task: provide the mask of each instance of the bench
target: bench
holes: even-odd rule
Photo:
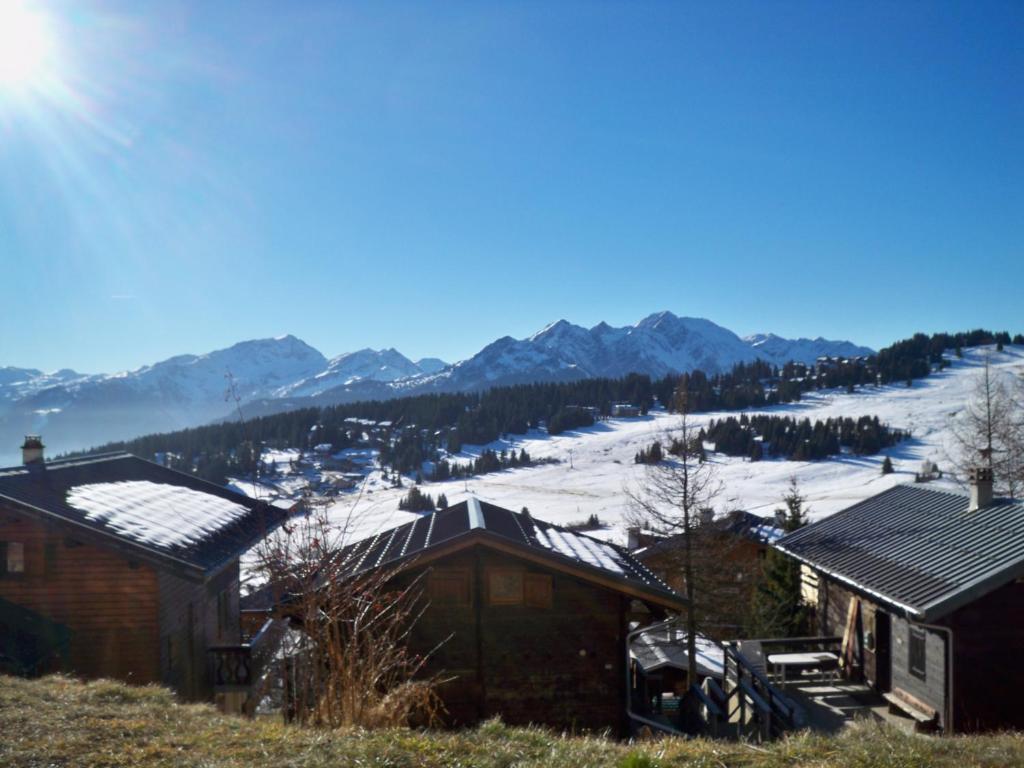
[[[883,698],[889,705],[890,711],[902,713],[915,721],[915,729],[925,731],[937,730],[939,711],[898,688],[882,694]]]

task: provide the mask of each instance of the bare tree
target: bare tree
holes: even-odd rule
[[[987,356],[983,370],[978,374],[970,399],[953,426],[953,461],[961,478],[966,477],[968,469],[982,465],[992,470],[998,492],[1014,497],[1024,486],[1024,385],[1020,379],[1012,382],[1007,375],[993,369]]]
[[[705,617],[709,614],[717,591],[710,576],[720,573],[722,564],[719,549],[710,544],[721,542],[720,531],[709,524],[712,504],[722,489],[713,464],[704,460],[703,448],[688,413],[685,391],[676,394],[675,408],[681,417],[675,430],[663,438],[664,443],[672,446],[671,455],[656,464],[645,465],[643,478],[638,487],[626,488],[629,504],[626,517],[630,525],[651,530],[663,536],[675,537],[678,546],[673,549],[674,560],[681,574],[684,593],[687,600],[686,620],[688,673],[688,685],[696,682],[697,661],[696,642],[698,633],[702,633]]]
[[[351,512],[341,520],[330,518],[325,507],[317,507],[303,520],[293,522],[263,543],[256,567],[275,594],[275,602],[298,629],[293,631],[286,675],[292,691],[285,704],[300,723],[331,728],[351,725],[374,727],[433,723],[444,709],[435,690],[441,680],[421,675],[430,656],[410,651],[408,637],[425,606],[422,597],[422,572],[417,576],[402,568],[379,568],[360,572],[358,550],[351,546],[357,525]]]
[[[1007,414],[998,431],[998,438],[1005,450],[1002,470],[1005,476],[1006,489],[1009,496],[1017,498],[1024,493],[1024,370],[1020,370],[1007,384]]]

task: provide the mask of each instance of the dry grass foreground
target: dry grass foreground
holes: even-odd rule
[[[33,682],[0,676],[0,766],[233,766],[256,768],[335,766],[499,767],[546,766],[649,768],[656,766],[766,766],[957,766],[1024,766],[1024,734],[942,739],[907,736],[873,726],[856,727],[837,739],[802,734],[764,748],[721,742],[670,740],[631,745],[596,737],[558,736],[539,728],[510,728],[494,722],[463,732],[434,732],[397,729],[373,731],[347,730],[328,732],[222,716],[208,705],[181,705],[165,689],[130,687],[110,681],[83,683],[59,676]]]

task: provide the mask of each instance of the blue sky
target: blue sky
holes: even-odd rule
[[[293,333],[330,355],[366,346],[394,346],[410,356],[465,357],[500,335],[526,336],[554,319],[627,324],[660,309],[709,318],[742,334],[824,335],[878,346],[911,333],[985,326],[1024,332],[1024,6],[1019,3],[548,3],[92,2],[42,3],[52,46],[37,83],[0,84],[0,364],[108,372],[251,338]]]

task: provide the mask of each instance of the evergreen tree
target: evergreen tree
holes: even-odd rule
[[[881,472],[884,475],[890,474],[894,472],[894,468],[891,460],[887,455],[884,460],[882,465]]]
[[[401,498],[398,506],[399,510],[414,512],[421,512],[434,511],[436,507],[433,498],[428,494],[424,494],[417,486],[413,486],[405,497]]]
[[[800,562],[773,548],[767,552],[764,578],[755,593],[755,633],[765,636],[793,637],[805,634],[809,631],[810,611],[802,602],[801,591],[801,571]],[[808,523],[804,508],[805,499],[800,492],[796,479],[792,477],[787,494],[782,498],[786,508],[776,510],[777,524],[787,533],[797,530]]]

